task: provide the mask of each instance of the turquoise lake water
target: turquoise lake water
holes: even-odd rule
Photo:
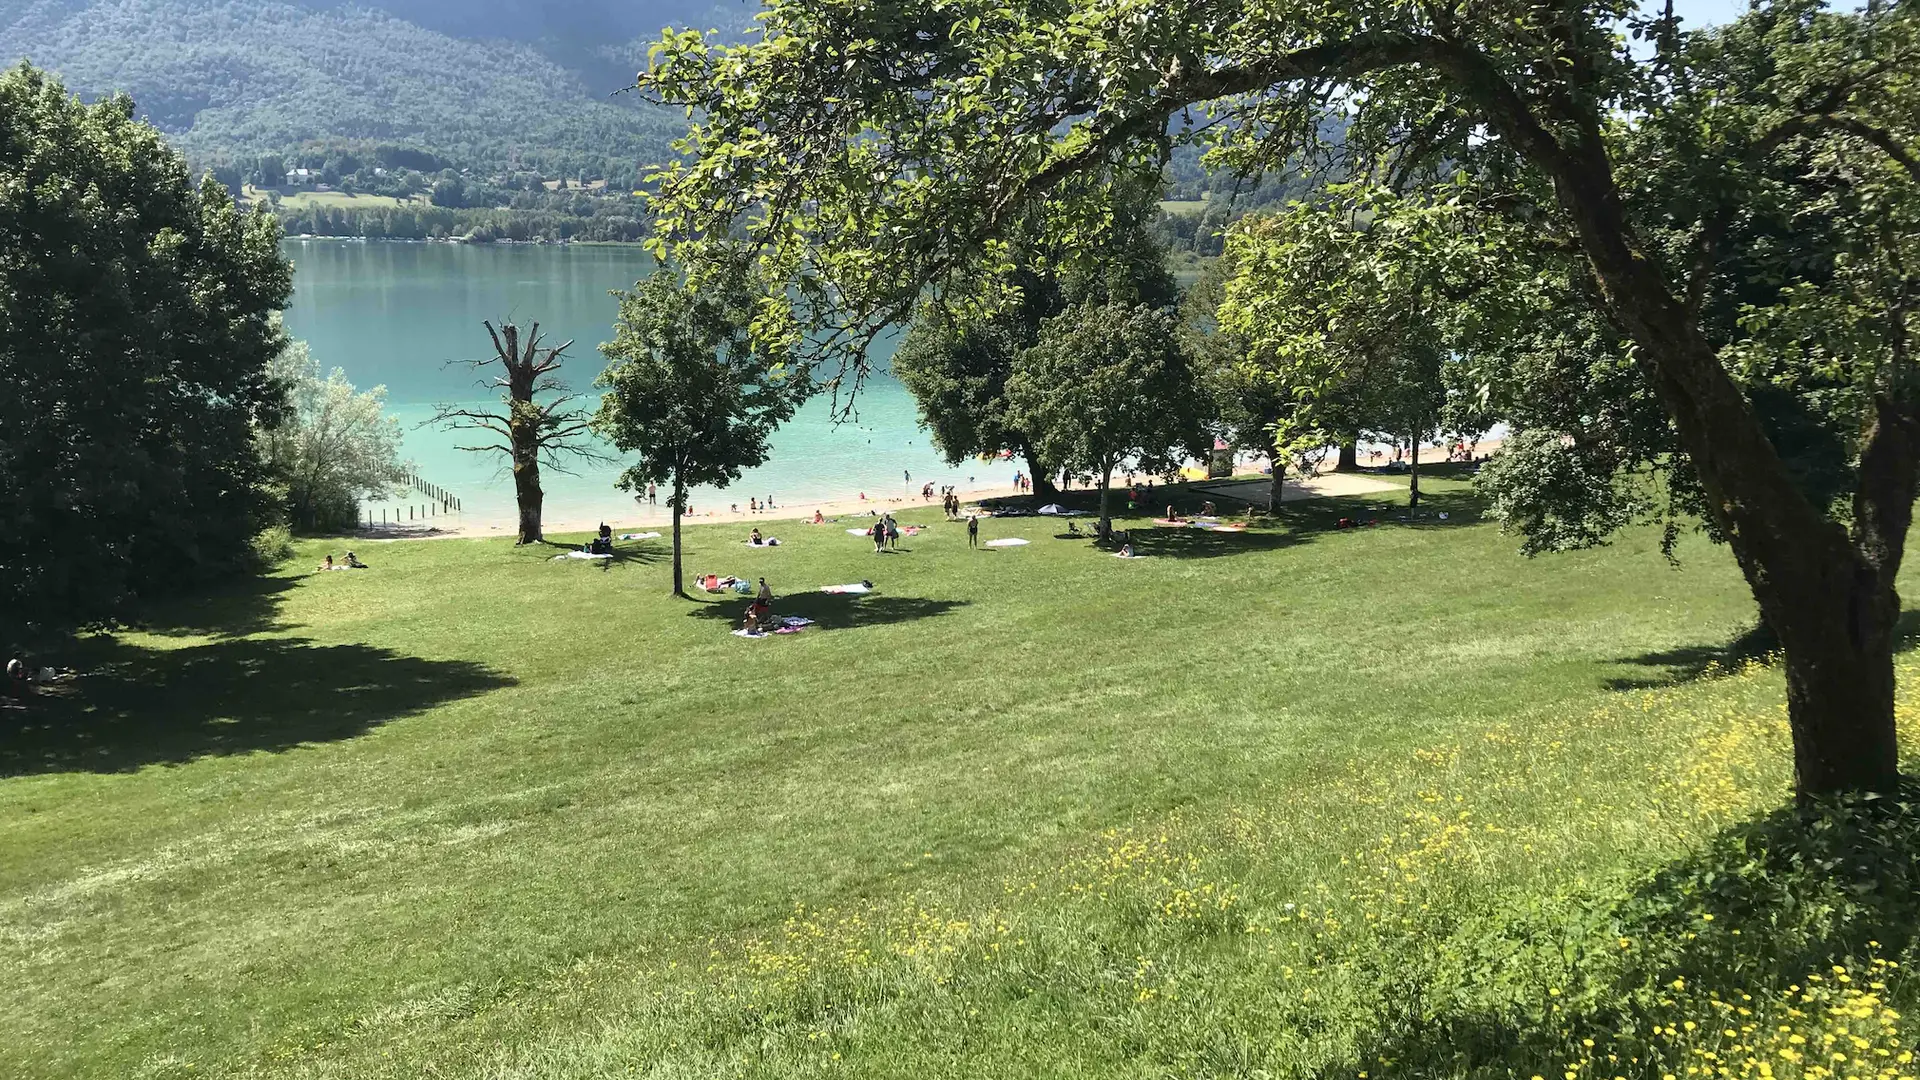
[[[513,518],[513,494],[503,455],[466,453],[455,449],[459,435],[423,425],[437,402],[485,402],[475,371],[446,361],[492,355],[482,320],[538,321],[551,344],[574,340],[563,375],[590,410],[597,396],[591,384],[606,363],[597,347],[610,338],[617,305],[609,291],[629,287],[652,265],[643,251],[631,247],[429,244],[289,239],[283,251],[295,263],[295,293],[285,321],[292,336],[305,340],[323,368],[340,367],[358,387],[386,386],[389,412],[405,426],[405,450],[419,476],[461,497],[464,525],[507,523]],[[835,424],[824,396],[811,402],[773,437],[771,459],[723,492],[696,490],[691,499],[696,513],[771,495],[779,506],[855,496],[896,496],[926,481],[970,487],[1010,485],[1015,463],[946,465],[918,424],[912,397],[885,370],[891,342],[871,356],[878,370],[857,398],[855,419]],[[544,472],[545,516],[550,522],[645,521],[663,516],[636,512],[632,498],[612,486],[622,466],[583,467],[576,476]]]

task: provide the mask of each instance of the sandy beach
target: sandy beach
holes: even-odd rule
[[[818,513],[825,519],[866,519],[883,512],[941,506],[938,490],[930,500],[916,494],[870,495],[776,504],[772,510],[748,511],[744,495],[739,502],[695,503],[682,524],[763,523],[805,525]],[[665,504],[643,505],[624,495],[608,497],[603,516],[547,515],[543,519],[543,530],[550,534],[593,533],[603,522],[617,532],[665,531],[671,524],[671,512]],[[511,512],[491,514],[456,514],[365,530],[367,538],[483,538],[515,535],[518,523]],[[1331,454],[1312,477],[1297,481],[1290,475],[1283,496],[1286,501],[1376,493],[1398,486],[1372,477],[1371,473],[1335,473]],[[955,488],[963,504],[1022,494],[1010,485]],[[1251,457],[1238,461],[1232,478],[1219,478],[1224,483],[1261,479],[1267,460]],[[1442,464],[1449,459],[1443,447],[1426,447],[1419,452],[1422,465]],[[1373,461],[1363,450],[1361,463],[1369,468],[1392,459],[1389,454]],[[1478,445],[1483,455],[1497,448],[1500,440],[1482,440]]]

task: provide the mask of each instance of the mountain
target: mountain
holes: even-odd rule
[[[512,161],[552,175],[627,175],[667,154],[667,144],[684,126],[683,116],[616,93],[644,61],[645,47],[667,25],[742,26],[750,10],[739,2],[717,10],[702,0],[392,0],[380,7],[315,0],[0,0],[0,63],[24,58],[60,74],[72,90],[89,98],[125,90],[140,111],[198,162],[213,163],[332,145],[404,147],[486,174],[504,171]]]

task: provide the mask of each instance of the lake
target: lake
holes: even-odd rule
[[[295,263],[295,293],[285,321],[292,336],[306,341],[324,370],[339,366],[361,390],[384,384],[390,412],[405,426],[405,451],[420,477],[461,497],[464,525],[511,524],[515,501],[503,454],[475,454],[456,450],[460,435],[424,425],[438,402],[480,403],[488,399],[472,369],[448,361],[493,355],[482,321],[538,322],[550,344],[573,340],[563,374],[590,410],[598,396],[591,383],[606,365],[598,346],[611,338],[617,304],[609,292],[631,286],[652,264],[636,247],[584,245],[470,245],[288,239],[282,251]],[[771,459],[723,492],[696,490],[691,499],[696,512],[770,496],[781,506],[867,495],[895,495],[924,481],[968,487],[1010,486],[1016,463],[946,465],[918,424],[913,399],[886,371],[890,341],[871,357],[878,369],[859,395],[855,419],[835,424],[825,396],[809,403],[773,437]],[[576,524],[641,520],[630,497],[612,485],[623,465],[585,466],[574,476],[543,470],[546,520]]]

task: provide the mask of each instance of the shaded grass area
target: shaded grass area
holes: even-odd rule
[[[1602,551],[1528,561],[1486,524],[1464,484],[1423,477],[1435,517],[1403,520],[1393,497],[1296,503],[1238,535],[1130,526],[1149,560],[1119,561],[1043,518],[988,518],[981,537],[1021,536],[1028,547],[977,552],[935,511],[903,515],[932,528],[886,557],[835,526],[787,528],[782,548],[743,550],[744,525],[690,528],[687,570],[770,579],[780,612],[815,617],[820,628],[760,642],[729,637],[745,598],[671,599],[658,545],[621,545],[623,564],[606,568],[495,540],[363,544],[369,572],[306,574],[321,545],[307,545],[285,574],[151,614],[144,630],[82,643],[67,696],[2,714],[0,1074],[27,1076],[1028,1076],[1685,1075],[1703,1051],[1798,1077],[1787,1057],[1842,1022],[1895,1077],[1910,1024],[1879,1015],[1914,1003],[1903,969],[1914,953],[1910,810],[1832,812],[1814,829],[1783,808],[1789,760],[1777,673],[1723,649],[1750,625],[1752,605],[1725,554],[1689,540],[1674,571],[1649,532]],[[864,578],[877,592],[854,598],[814,590]],[[1754,1013],[1715,1027],[1719,1000]]]

